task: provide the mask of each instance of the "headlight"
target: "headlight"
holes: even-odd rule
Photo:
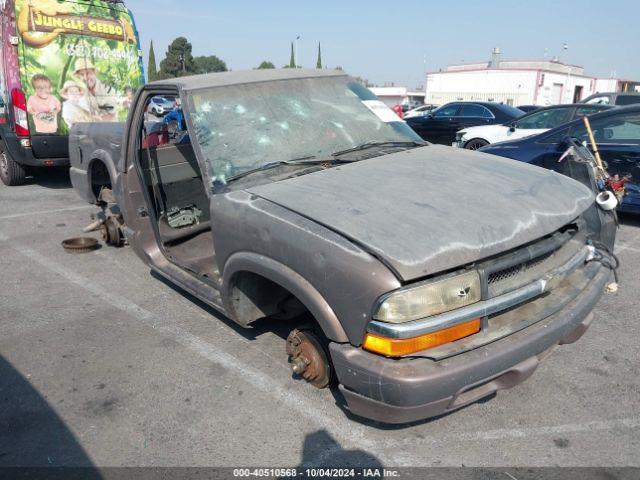
[[[457,132],[456,135],[456,142],[460,142],[463,138],[465,136],[466,132]]]
[[[373,318],[383,322],[394,323],[403,323],[443,313],[476,303],[481,300],[481,293],[480,278],[478,272],[473,271],[440,280],[421,283],[396,291],[383,298]]]

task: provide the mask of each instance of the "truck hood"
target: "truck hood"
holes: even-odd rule
[[[282,206],[341,234],[383,262],[404,282],[468,264],[522,245],[553,232],[576,218],[593,203],[593,193],[574,180],[551,171],[502,158],[448,147],[431,145],[341,166],[274,183],[248,188],[248,192]]]

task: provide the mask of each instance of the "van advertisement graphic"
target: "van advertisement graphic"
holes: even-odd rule
[[[136,33],[129,12],[121,5],[100,0],[74,1],[40,0],[16,0],[16,19],[20,54],[23,58],[21,72],[21,83],[27,99],[27,108],[31,132],[37,134],[55,134],[66,135],[74,123],[125,121],[134,91],[143,83],[142,65]]]

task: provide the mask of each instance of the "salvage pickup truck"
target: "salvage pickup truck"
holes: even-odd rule
[[[554,172],[488,155],[426,143],[359,82],[340,71],[285,69],[220,73],[152,82],[138,90],[126,125],[82,124],[73,127],[70,139],[72,184],[90,203],[111,196],[121,209],[117,225],[137,255],[154,271],[246,328],[259,319],[296,323],[302,317],[306,323],[293,329],[284,345],[293,371],[317,387],[338,386],[352,414],[388,423],[405,423],[450,412],[526,380],[554,347],[576,341],[587,329],[612,272],[598,260],[602,225],[594,204],[594,193],[582,183]],[[149,116],[147,107],[159,95],[181,105],[165,117]]]

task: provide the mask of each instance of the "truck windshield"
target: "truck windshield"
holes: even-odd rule
[[[198,90],[190,93],[189,97],[192,120],[195,127],[195,137],[215,178],[221,182],[272,163],[305,158],[327,158],[336,152],[353,148],[371,142],[422,142],[419,137],[387,107],[362,85],[346,77],[300,79],[244,84]]]

